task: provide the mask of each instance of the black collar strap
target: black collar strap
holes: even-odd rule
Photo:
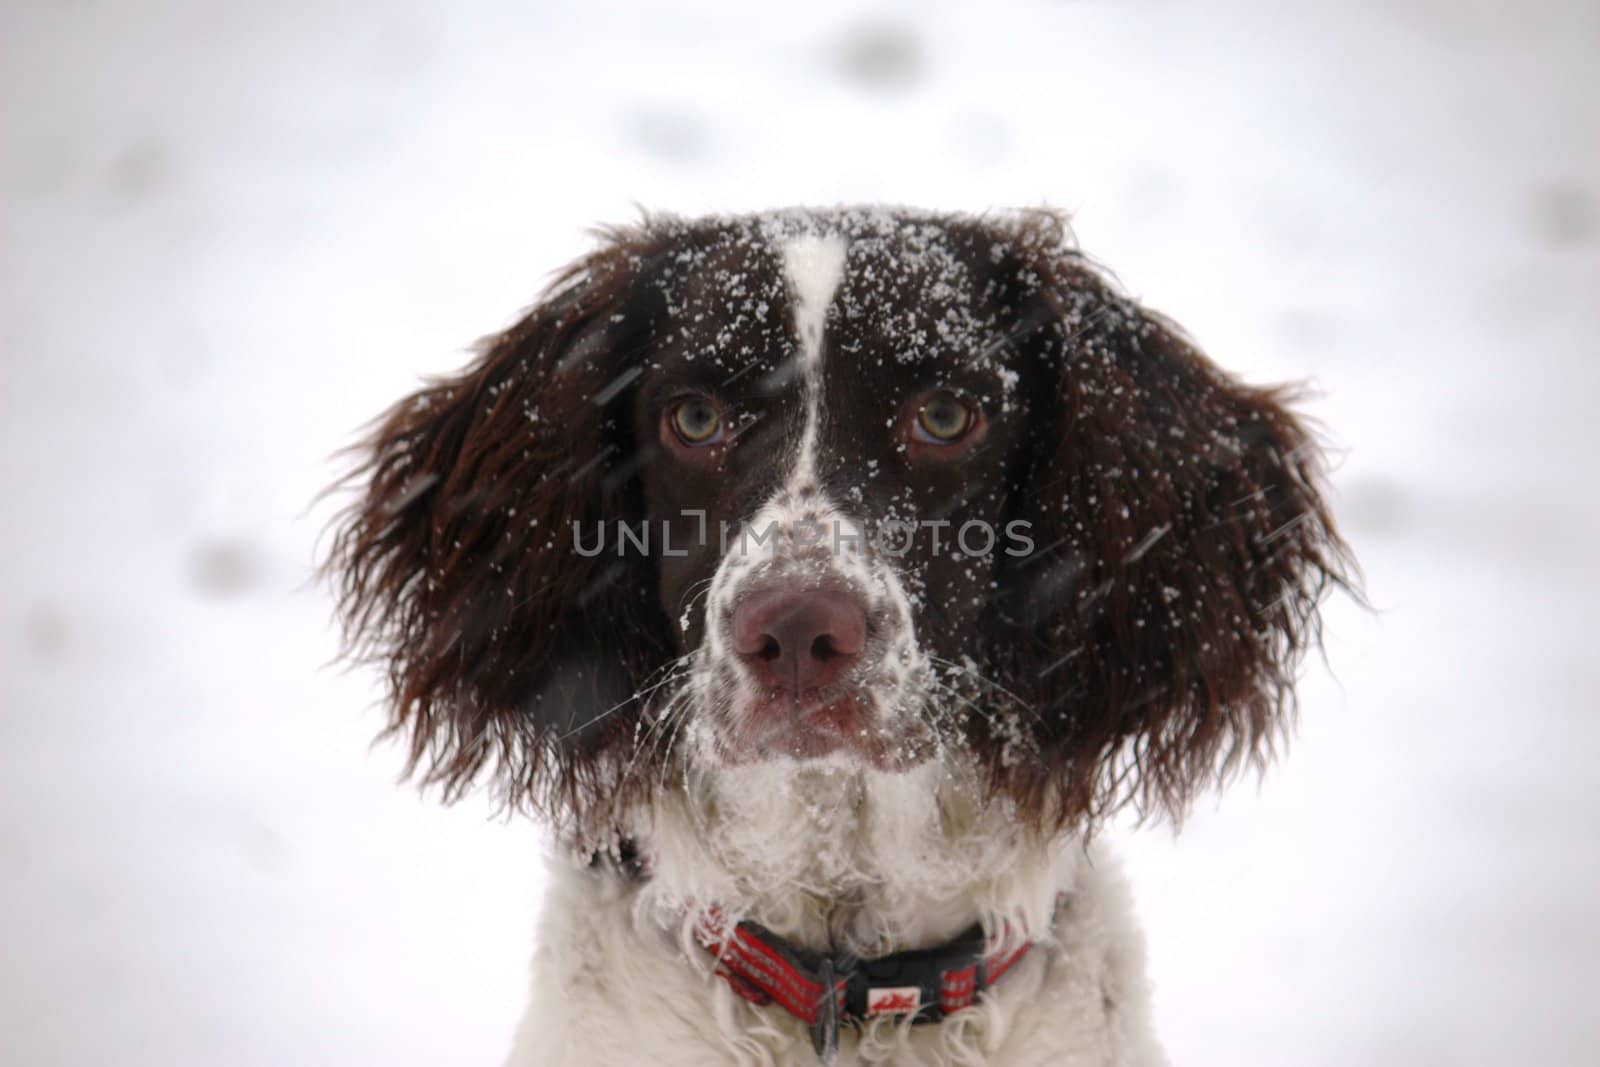
[[[757,923],[745,921],[731,927],[715,906],[702,913],[696,925],[697,940],[718,959],[717,973],[743,998],[758,1006],[775,1002],[808,1026],[820,1061],[827,1065],[836,1054],[840,1024],[857,1024],[880,1015],[911,1015],[913,1023],[932,1023],[974,1003],[983,992],[1028,952],[1033,943],[1015,938],[1006,924],[992,945],[977,925],[942,946],[898,953],[869,960],[813,952],[792,945]]]

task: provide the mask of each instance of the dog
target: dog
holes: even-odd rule
[[[383,414],[360,446],[328,560],[352,656],[383,665],[392,733],[407,741],[412,773],[453,799],[485,778],[502,801],[548,821],[557,844],[536,953],[531,1003],[514,1039],[511,1065],[901,1064],[1141,1065],[1165,1062],[1150,1020],[1142,941],[1123,881],[1093,831],[1118,809],[1178,819],[1198,792],[1269,759],[1288,730],[1299,658],[1320,640],[1320,603],[1346,581],[1348,556],[1325,503],[1323,454],[1284,389],[1247,386],[1210,363],[1171,322],[1141,307],[1077,250],[1063,217],[1045,210],[972,216],[864,206],[692,219],[658,216],[598,233],[597,249],[558,275],[537,304],[458,373],[433,381]]]

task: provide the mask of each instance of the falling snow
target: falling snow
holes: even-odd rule
[[[500,1062],[525,990],[543,842],[526,824],[489,821],[481,797],[447,810],[395,786],[400,754],[371,744],[376,680],[323,669],[337,646],[307,572],[326,504],[306,511],[354,427],[528,302],[548,271],[583,251],[582,224],[632,218],[634,201],[688,212],[887,199],[969,209],[1050,202],[1073,209],[1082,243],[1247,380],[1312,379],[1311,405],[1340,456],[1337,509],[1365,565],[1375,612],[1332,606],[1328,662],[1308,666],[1298,743],[1266,783],[1195,812],[1182,837],[1118,831],[1148,934],[1159,1028],[1176,1063],[1386,1065],[1400,1062],[1587,1064],[1600,1042],[1589,994],[1600,982],[1590,887],[1600,876],[1590,755],[1598,742],[1588,630],[1600,523],[1591,486],[1597,428],[1583,413],[1600,329],[1592,7],[1539,2],[1526,6],[1334,5],[1317,17],[1138,4],[918,10],[892,63],[828,53],[842,16],[828,4],[789,10],[780,40],[758,10],[473,12],[294,4],[215,13],[193,2],[122,13],[100,5],[12,5],[0,43],[9,108],[0,128],[6,366],[0,416],[8,552],[0,554],[0,685],[7,978],[0,1021],[14,1063],[230,1064]],[[753,278],[709,274],[721,342],[697,356],[733,376],[753,365],[732,339],[781,304]],[[887,323],[901,360],[993,337],[994,322],[908,318]],[[932,256],[923,266],[930,292],[970,285],[957,264]],[[640,137],[640,109],[664,111],[693,135]],[[1075,561],[1059,559],[1049,579],[1073,586]],[[997,354],[997,389],[1016,390]]]

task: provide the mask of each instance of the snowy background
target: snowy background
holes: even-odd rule
[[[309,505],[356,426],[528,302],[549,272],[585,248],[589,223],[633,218],[635,204],[687,212],[875,200],[964,209],[1049,203],[1073,210],[1082,244],[1226,365],[1256,380],[1309,377],[1340,460],[1337,509],[1365,567],[1374,613],[1332,603],[1327,663],[1309,666],[1299,742],[1277,772],[1200,809],[1183,832],[1120,833],[1149,933],[1160,1027],[1176,1065],[1582,1064],[1600,1047],[1600,803],[1590,772],[1600,745],[1595,621],[1600,293],[1600,9],[1594,4],[1389,3],[1208,9],[1163,2],[842,6],[823,0],[766,12],[739,2],[533,10],[538,5],[117,4],[6,1],[0,19],[0,1048],[8,1065],[497,1064],[520,1008],[542,878],[540,834],[471,800],[448,810],[396,783],[396,752],[372,747],[374,679],[324,668],[337,644],[309,567],[327,510]]]

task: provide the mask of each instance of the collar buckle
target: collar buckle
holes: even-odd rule
[[[834,961],[831,957],[823,957],[817,970],[817,978],[823,990],[817,1006],[816,1019],[809,1027],[812,1042],[820,1064],[827,1067],[837,1055],[842,1003],[847,997],[848,979],[843,982],[836,981]]]

